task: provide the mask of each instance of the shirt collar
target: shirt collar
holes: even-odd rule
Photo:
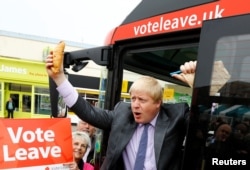
[[[159,113],[159,111],[156,116],[154,118],[150,123],[153,127],[155,127],[156,121],[158,117]]]

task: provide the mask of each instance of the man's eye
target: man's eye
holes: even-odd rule
[[[140,99],[140,102],[145,103],[147,101],[144,99]]]

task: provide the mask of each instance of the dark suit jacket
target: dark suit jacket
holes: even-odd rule
[[[6,110],[14,111],[15,109],[15,104],[12,100],[12,103],[13,109],[8,109],[8,106],[10,101],[7,101],[6,104]]]
[[[122,157],[122,153],[132,136],[135,130],[136,130],[137,124],[134,120],[130,105],[129,103],[119,102],[112,111],[93,107],[93,106],[80,97],[79,96],[76,104],[70,109],[73,111],[83,120],[93,125],[98,128],[110,131],[110,135],[105,159],[102,165],[101,170],[123,170],[124,166]],[[178,170],[181,164],[180,160],[182,156],[181,153],[184,137],[186,133],[186,129],[188,122],[188,118],[189,108],[187,104],[181,103],[183,104],[167,104],[162,106],[158,117],[156,122],[155,131],[154,142],[155,154],[157,170]]]

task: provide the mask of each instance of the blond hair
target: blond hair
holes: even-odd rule
[[[153,100],[157,102],[161,100],[162,100],[163,96],[163,90],[161,85],[158,81],[158,80],[152,77],[148,76],[142,76],[142,77],[136,80],[131,86],[129,91],[130,95],[133,91],[142,92],[144,92],[148,94]]]

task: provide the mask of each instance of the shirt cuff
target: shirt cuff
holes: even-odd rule
[[[76,102],[78,98],[78,93],[75,88],[71,85],[69,81],[66,79],[63,83],[58,86],[57,89],[60,95],[63,97],[64,101],[69,108],[71,108]]]

